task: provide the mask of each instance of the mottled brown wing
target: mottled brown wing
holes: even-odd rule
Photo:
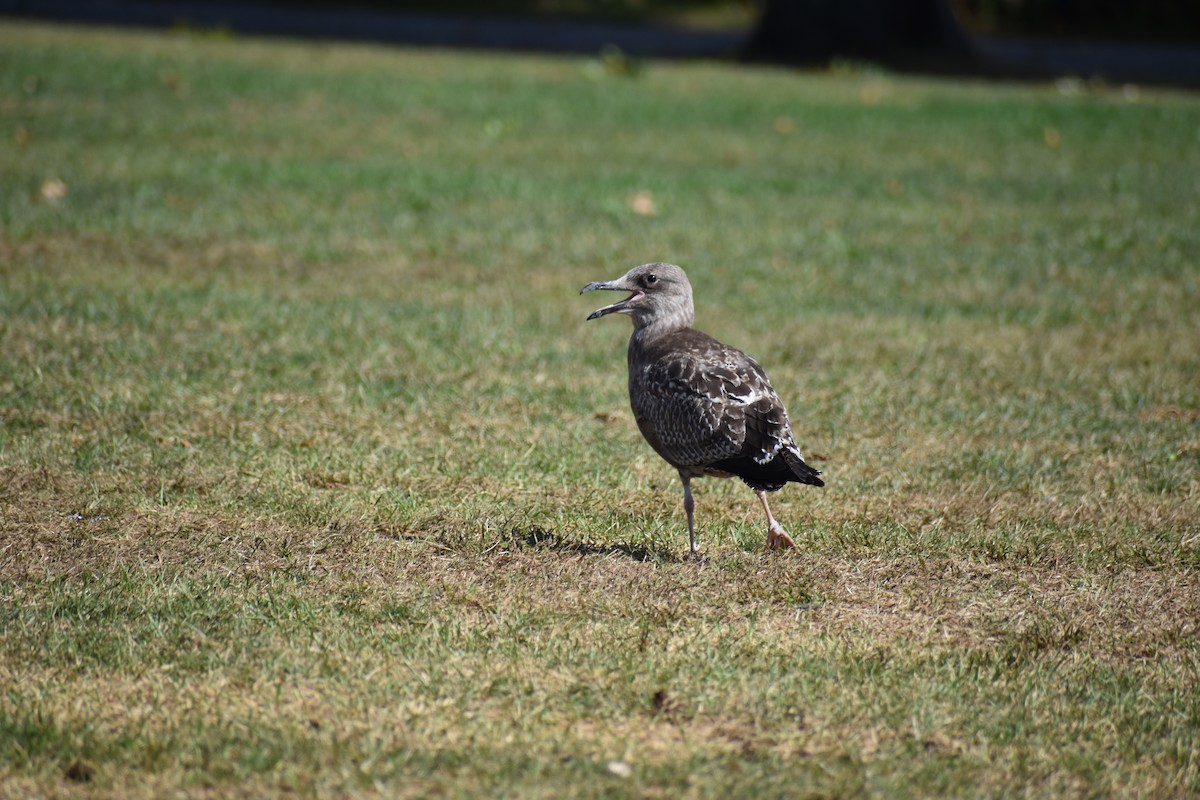
[[[677,466],[705,467],[731,459],[748,458],[760,464],[768,463],[791,438],[786,413],[760,366],[741,351],[708,339],[700,348],[694,340],[686,351],[677,351],[643,366],[640,391],[633,393],[634,411],[644,432],[648,428],[653,432],[647,438],[664,459]]]

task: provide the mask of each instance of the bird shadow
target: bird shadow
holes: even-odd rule
[[[679,557],[670,551],[627,543],[603,544],[596,544],[565,537],[555,532],[536,527],[509,529],[508,536],[513,545],[522,549],[547,550],[584,556],[607,555],[620,555],[639,562],[654,562],[659,563],[679,561]]]
[[[538,551],[583,556],[618,556],[645,563],[682,563],[686,561],[708,561],[702,557],[685,557],[670,549],[638,545],[627,542],[600,544],[567,537],[541,526],[512,525],[493,530],[492,535],[481,538],[457,535],[424,535],[409,531],[380,528],[377,533],[392,539],[418,542],[446,551],[484,554],[506,550]]]

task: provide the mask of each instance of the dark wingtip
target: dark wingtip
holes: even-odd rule
[[[797,481],[809,485],[820,487],[825,487],[825,482],[819,476],[820,472],[809,467],[807,470],[798,470],[793,468]],[[806,468],[809,465],[805,464]]]
[[[792,453],[785,448],[783,453],[784,459],[795,476],[795,481],[810,485],[820,487],[825,486],[825,482],[818,477],[821,473],[806,462],[796,453]]]

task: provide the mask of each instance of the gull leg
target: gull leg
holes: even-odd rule
[[[690,475],[680,470],[680,477],[683,484],[684,492],[683,504],[687,519],[689,534],[690,550],[693,555],[698,554],[698,548],[695,535],[694,518],[694,503],[690,487]]]
[[[771,513],[765,491],[754,490],[763,506],[768,521],[768,532],[766,543],[767,549],[785,549],[794,548],[795,544],[793,540]]]

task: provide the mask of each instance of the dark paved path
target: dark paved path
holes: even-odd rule
[[[156,27],[169,27],[182,22],[198,27],[223,27],[241,33],[397,43],[416,45],[591,53],[613,45],[632,55],[672,57],[717,57],[732,54],[741,42],[741,33],[633,24],[561,19],[445,15],[364,9],[290,8],[215,2],[138,2],[134,0],[0,0],[0,14],[63,21]]]
[[[59,21],[168,28],[182,22],[197,27],[227,28],[238,33],[434,46],[582,53],[594,53],[613,46],[631,55],[676,58],[735,58],[746,34],[740,32],[570,19],[461,16],[365,9],[291,8],[228,2],[153,2],[149,0],[0,0],[0,16],[33,18]],[[975,62],[930,64],[931,71],[1029,79],[1102,76],[1111,81],[1143,83],[1200,88],[1200,47],[1071,42],[1059,40],[973,38]]]

